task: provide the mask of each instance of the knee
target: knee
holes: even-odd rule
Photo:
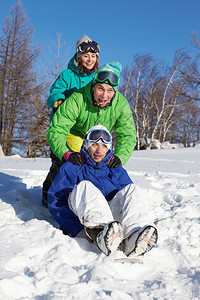
[[[129,184],[123,188],[120,192],[123,194],[127,194],[128,192],[128,194],[133,193],[136,187],[134,183],[130,183],[132,184]]]
[[[82,187],[86,187],[84,186],[91,187],[95,187],[95,186],[92,182],[87,180],[84,180],[80,182],[80,184],[79,182],[77,186]]]

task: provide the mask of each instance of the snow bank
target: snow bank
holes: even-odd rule
[[[42,183],[46,176],[50,165],[50,159],[23,159],[18,156],[6,157],[0,157],[0,234],[1,238],[0,251],[0,299],[16,300],[39,299],[63,300],[70,299],[112,299],[117,300],[144,299],[199,299],[200,291],[200,249],[199,245],[200,237],[200,147],[183,149],[171,149],[148,151],[134,151],[125,167],[133,180],[141,188],[141,194],[138,201],[144,197],[149,201],[149,213],[153,218],[159,234],[158,246],[144,256],[144,265],[121,265],[113,262],[114,257],[124,256],[120,251],[108,257],[98,251],[96,246],[81,238],[71,238],[63,235],[47,210],[41,207],[41,189]]]

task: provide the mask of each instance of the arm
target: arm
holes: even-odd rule
[[[66,144],[66,136],[70,133],[70,129],[76,124],[76,121],[79,115],[79,111],[80,109],[76,101],[76,95],[73,95],[59,107],[52,120],[49,129],[47,133],[48,142],[50,147],[57,157],[59,157],[61,161],[63,156],[66,152],[71,151],[71,150]]]
[[[121,166],[118,167],[113,169],[110,169],[111,177],[114,183],[118,190],[118,191],[122,189],[129,184],[132,184],[133,182],[125,169]]]
[[[133,119],[132,112],[129,105],[127,100],[121,95],[119,101],[121,101],[122,107],[120,107],[120,111],[117,112],[119,113],[115,126],[115,131],[117,138],[117,144],[115,149],[114,154],[115,155],[119,157],[123,165],[127,162],[131,155],[135,147],[136,143],[136,134],[135,125]]]
[[[78,217],[69,209],[68,204],[68,198],[69,194],[72,190],[77,182],[77,173],[80,167],[74,166],[70,163],[65,163],[60,169],[55,178],[48,192],[48,207],[50,212],[54,218],[60,226],[62,230],[72,236],[76,236],[79,231],[82,230],[82,226],[79,221]]]
[[[56,80],[53,84],[50,89],[50,94],[47,100],[47,105],[51,108],[53,108],[54,103],[60,99],[64,101],[65,100],[65,96],[64,92],[68,89],[68,84],[66,80],[67,70],[66,70],[62,72],[61,72],[57,79]]]

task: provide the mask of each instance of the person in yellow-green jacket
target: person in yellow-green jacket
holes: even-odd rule
[[[104,125],[112,133],[114,129],[117,138],[117,142],[114,150],[114,154],[108,164],[108,168],[114,168],[125,164],[130,157],[136,144],[136,132],[131,109],[126,98],[116,89],[119,83],[119,76],[122,69],[121,64],[118,62],[113,61],[98,69],[93,80],[89,84],[75,92],[59,107],[52,120],[47,135],[48,141],[51,148],[54,153],[62,162],[69,161],[76,165],[81,165],[84,163],[79,152],[81,150],[74,151],[66,141],[66,136],[70,133],[75,138],[83,140],[86,133],[92,126],[99,125]]]
[[[88,84],[94,77],[95,73],[98,69],[98,65],[99,53],[100,49],[98,44],[87,36],[83,35],[81,39],[77,41],[76,46],[76,52],[70,61],[68,65],[67,69],[61,72],[56,80],[53,84],[50,89],[50,94],[47,100],[47,104],[52,110],[50,116],[50,121],[58,108],[73,92],[82,87]],[[47,193],[52,181],[60,167],[62,163],[56,155],[50,150],[50,156],[52,164],[49,172],[43,184],[42,193],[42,203],[45,208],[47,205]],[[70,134],[66,137],[68,142],[71,146],[74,151],[76,151],[82,143],[82,140],[74,139],[73,135]]]

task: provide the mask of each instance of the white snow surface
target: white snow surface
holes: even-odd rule
[[[107,257],[99,251],[95,244],[91,244],[83,238],[71,238],[62,234],[57,224],[46,209],[41,206],[41,188],[50,166],[50,159],[38,158],[34,159],[22,158],[20,156],[0,157],[0,299],[7,300],[28,299],[45,300],[43,299],[56,300],[84,299],[93,300],[103,299],[126,300],[137,299],[141,300],[152,299],[174,299],[179,300],[200,299],[200,146],[190,148],[134,151],[125,167],[133,181],[141,188],[141,199],[146,199],[150,204],[149,214],[151,215],[158,230],[159,237],[157,246],[145,255],[142,264],[127,265],[114,262],[114,258],[125,256],[119,251]]]

